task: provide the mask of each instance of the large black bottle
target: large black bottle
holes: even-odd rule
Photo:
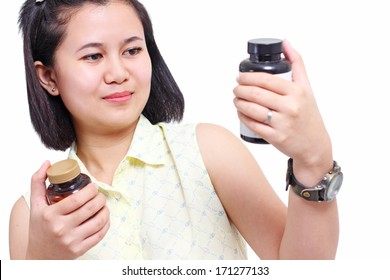
[[[249,57],[241,62],[239,66],[239,72],[264,72],[280,76],[288,80],[291,80],[291,63],[282,56],[283,51],[282,48],[283,41],[279,39],[269,38],[259,38],[259,39],[248,40],[248,49]],[[256,134],[241,123],[240,126],[240,130],[241,138],[247,142],[259,144],[269,144],[261,136]]]

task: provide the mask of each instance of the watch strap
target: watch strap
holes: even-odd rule
[[[300,183],[295,177],[293,171],[293,160],[290,158],[288,161],[288,165],[286,179],[286,192],[289,188],[295,193],[306,200],[311,201],[316,201],[318,202],[325,201],[325,188],[323,185],[323,181],[326,180],[326,176],[314,186],[312,187],[308,187]],[[338,165],[337,164],[334,160],[334,163],[333,161],[334,167]]]

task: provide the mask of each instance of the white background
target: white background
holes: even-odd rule
[[[238,134],[238,122],[232,100],[239,62],[246,57],[246,43],[248,39],[260,37],[286,38],[302,54],[322,114],[333,140],[335,158],[341,165],[345,175],[343,187],[338,197],[341,229],[337,260],[380,260],[389,259],[390,245],[390,206],[388,202],[390,190],[388,163],[390,156],[388,124],[390,113],[388,104],[390,64],[388,30],[390,23],[386,1],[377,0],[365,1],[322,1],[284,0],[274,1],[252,0],[229,1],[217,0],[166,0],[162,1],[144,0],[153,22],[158,45],[186,98],[186,110],[184,122],[209,122],[219,124]],[[2,160],[1,168],[0,221],[0,259],[8,260],[8,221],[11,208],[15,200],[29,188],[30,178],[46,158],[54,161],[65,158],[67,154],[46,150],[33,130],[29,118],[25,85],[21,38],[17,26],[18,12],[23,0],[2,1],[0,12],[1,44],[1,95],[0,108]],[[287,159],[271,146],[248,145],[256,157],[276,190],[285,202],[284,182]]]

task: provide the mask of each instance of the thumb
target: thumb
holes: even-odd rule
[[[30,207],[33,208],[37,207],[38,208],[45,206],[49,205],[48,204],[46,197],[46,185],[45,180],[46,182],[47,177],[46,173],[51,164],[49,161],[45,161],[36,173],[33,174],[31,181],[31,188]]]
[[[292,66],[292,77],[293,81],[302,84],[306,85],[310,85],[310,83],[306,73],[305,65],[301,56],[291,45],[288,40],[284,40],[283,43],[283,52],[287,60],[289,60]]]

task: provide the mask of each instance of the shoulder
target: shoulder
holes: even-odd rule
[[[223,144],[227,141],[230,145],[232,141],[236,143],[234,144],[238,144],[241,145],[241,143],[239,139],[231,132],[227,129],[221,126],[214,124],[205,123],[201,123],[196,126],[196,133],[198,141],[204,145],[211,144],[213,143],[218,144]],[[214,141],[218,141],[218,143],[214,143],[216,142]],[[209,142],[212,141],[211,143]]]
[[[227,129],[218,125],[212,124],[199,124],[196,128],[196,135],[199,148],[203,160],[215,187],[218,188],[219,182],[223,182],[229,177],[232,181],[235,176],[236,172],[241,172],[240,169],[249,167],[258,166],[257,162],[248,149],[241,140],[241,139]],[[221,184],[225,186],[227,184]]]
[[[223,159],[227,159],[233,157],[245,155],[250,155],[249,151],[239,138],[229,130],[219,125],[202,123],[196,126],[196,135],[200,150],[204,158],[212,157],[217,160]]]
[[[163,124],[163,130],[169,145],[180,143],[187,149],[194,146],[200,153],[206,164],[210,159],[220,160],[233,154],[241,154],[247,152],[246,147],[239,138],[227,129],[219,125],[207,123],[188,123],[190,124],[171,125]]]
[[[195,150],[197,147],[196,135],[196,131],[197,123],[180,124],[164,123],[159,123],[158,126],[160,127],[166,142],[170,148],[177,149],[187,149],[191,147]]]
[[[12,208],[11,213],[11,219],[20,217],[20,215],[24,215],[27,213],[29,213],[29,207],[24,197],[22,195],[21,197],[17,199]]]
[[[220,176],[217,174],[224,174],[225,169],[236,168],[237,160],[242,160],[249,164],[257,164],[255,160],[247,148],[237,136],[227,129],[219,125],[207,123],[191,123],[178,125],[166,124],[161,124],[168,145],[174,150],[180,150],[186,153],[194,152],[199,153],[210,176]]]
[[[184,123],[186,124],[180,123],[181,124],[174,123],[170,123],[162,122],[155,125],[156,126],[160,127],[164,132],[166,135],[166,133],[171,134],[182,134],[189,133],[189,134],[193,133],[197,125],[196,123]]]
[[[29,220],[29,213],[30,211],[27,203],[24,197],[20,197],[15,203],[11,211],[10,217],[9,228],[9,241],[10,255],[11,259],[24,259],[27,247],[28,234]]]

